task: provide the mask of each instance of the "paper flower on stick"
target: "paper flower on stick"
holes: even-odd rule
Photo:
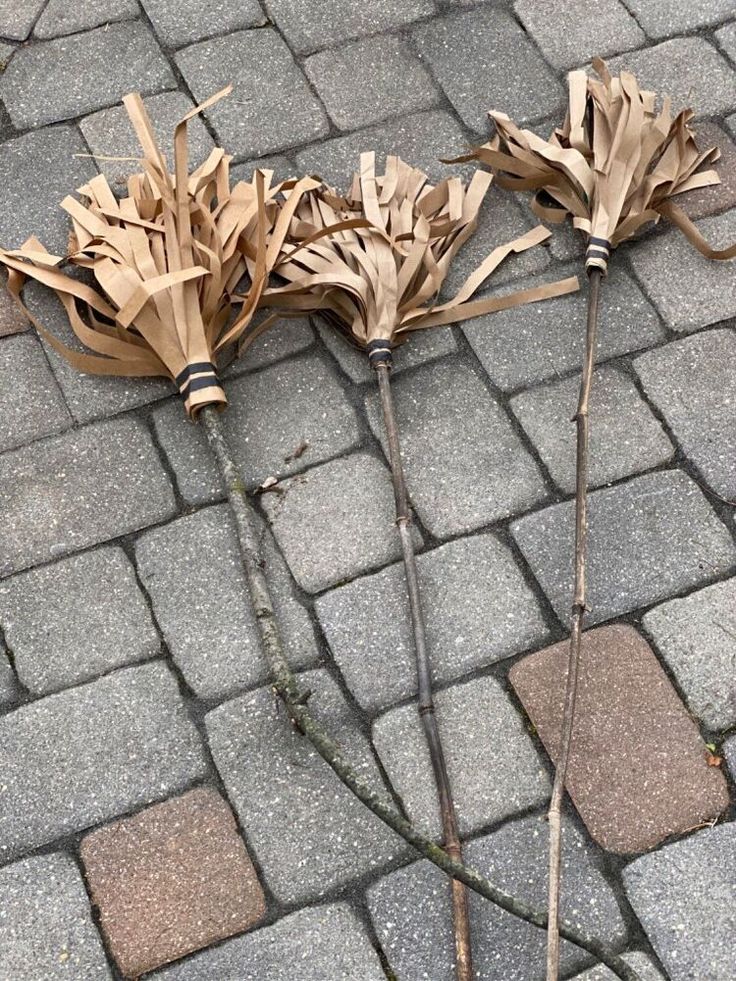
[[[661,110],[657,111],[655,93],[641,90],[634,75],[625,72],[613,77],[602,60],[594,59],[593,66],[600,79],[589,77],[582,70],[569,73],[569,105],[565,123],[546,140],[518,127],[503,112],[488,112],[496,127],[496,136],[465,159],[477,159],[493,167],[501,187],[536,192],[532,205],[535,214],[545,222],[563,222],[568,216],[587,239],[586,267],[606,270],[611,249],[640,231],[643,226],[666,217],[684,232],[691,243],[708,259],[727,259],[736,255],[736,246],[722,250],[711,249],[689,217],[671,200],[680,193],[721,182],[715,170],[706,168],[721,156],[716,146],[700,152],[690,125],[694,111],[684,108],[673,119],[669,98],[664,98]]]
[[[15,251],[0,250],[0,263],[9,269],[9,290],[19,299],[25,279],[34,279],[53,290],[65,308],[73,331],[89,352],[72,351],[28,313],[43,337],[78,369],[99,375],[168,376],[179,389],[190,417],[206,405],[226,405],[226,398],[217,376],[217,363],[223,351],[235,342],[249,324],[289,226],[292,211],[303,191],[317,185],[312,179],[271,187],[269,172],[256,172],[251,183],[241,182],[229,187],[229,155],[217,147],[193,174],[188,174],[187,122],[231,91],[229,87],[192,110],[176,126],[174,138],[174,174],[170,173],[140,95],[130,94],[123,100],[143,150],[142,172],[129,176],[127,197],[117,200],[102,174],[78,189],[85,203],[70,195],[60,203],[72,220],[69,256],[50,255],[35,237]],[[61,271],[62,263],[91,271],[101,291]],[[249,276],[248,291],[235,301],[234,290],[246,272]],[[282,210],[276,201],[281,190],[289,197]]]

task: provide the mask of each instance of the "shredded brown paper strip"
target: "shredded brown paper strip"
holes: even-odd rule
[[[311,178],[271,186],[272,172],[256,171],[251,182],[229,183],[229,157],[222,148],[215,148],[198,170],[188,173],[187,126],[190,119],[229,93],[229,86],[186,114],[176,126],[174,137],[174,174],[170,173],[139,94],[126,95],[124,103],[143,150],[142,171],[128,177],[128,196],[118,201],[101,174],[77,190],[87,203],[68,195],[60,205],[70,216],[73,228],[69,256],[52,256],[35,237],[15,251],[0,250],[0,263],[9,270],[8,287],[44,339],[78,369],[104,375],[167,376],[177,385],[192,418],[205,405],[225,406],[227,400],[217,377],[217,361],[223,350],[237,341],[251,321],[271,269],[278,258],[300,195],[319,185]],[[39,323],[21,303],[21,289],[29,277],[53,290],[64,307],[75,334],[93,354],[71,350]],[[91,271],[102,293],[60,270],[64,262]],[[247,271],[250,285],[245,296],[234,296],[236,287]]]
[[[522,252],[546,240],[552,234],[541,225],[494,249],[448,302],[438,302],[438,294],[454,257],[476,228],[479,210],[492,181],[492,175],[478,170],[467,187],[455,176],[433,186],[425,174],[397,157],[388,155],[384,174],[376,175],[374,152],[365,152],[360,157],[360,173],[355,175],[350,192],[344,197],[325,185],[301,196],[295,211],[293,229],[273,270],[286,281],[285,285],[269,288],[262,296],[261,305],[277,307],[288,314],[319,310],[356,345],[371,352],[387,350],[405,341],[412,331],[449,324],[507,308],[575,291],[579,286],[576,276],[524,290],[475,300],[470,298],[509,254]],[[244,336],[241,346],[248,346],[276,315]]]
[[[498,131],[492,140],[459,160],[477,159],[493,168],[502,187],[536,192],[532,207],[539,219],[556,224],[571,215],[574,226],[587,236],[586,268],[606,269],[611,248],[634,235],[648,222],[657,222],[662,215],[674,223],[703,255],[710,259],[729,259],[736,255],[736,245],[719,251],[710,247],[688,216],[670,200],[675,195],[721,182],[714,169],[700,169],[720,158],[717,146],[699,152],[689,124],[694,115],[691,109],[682,109],[673,120],[669,98],[664,98],[661,111],[655,111],[656,93],[641,90],[634,75],[625,72],[613,77],[602,60],[594,59],[593,67],[600,79],[589,77],[583,70],[568,75],[569,105],[565,123],[545,141],[529,130],[521,130],[503,112],[488,112]]]

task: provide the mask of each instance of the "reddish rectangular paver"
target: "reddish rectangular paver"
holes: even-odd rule
[[[257,923],[265,913],[265,899],[255,872],[228,805],[214,789],[200,788],[90,833],[82,842],[81,854],[94,903],[99,909],[102,927],[115,960],[125,977],[135,977],[194,951],[245,930]]]
[[[697,729],[647,642],[629,625],[615,625],[586,632],[583,637],[575,724],[566,787],[592,838],[602,847],[618,853],[636,853],[648,850],[670,835],[682,833],[718,816],[728,804],[727,784],[719,769],[707,765],[707,750]],[[560,736],[568,646],[566,640],[526,657],[511,668],[510,679],[551,758],[556,760]]]

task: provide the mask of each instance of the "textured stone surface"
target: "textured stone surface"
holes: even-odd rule
[[[561,107],[564,95],[562,88],[529,39],[509,13],[500,9],[480,7],[473,11],[436,20],[416,29],[415,36],[419,53],[429,66],[465,125],[475,132],[485,134],[488,130],[486,112],[491,109],[501,109],[519,123],[551,114]]]
[[[468,144],[462,130],[452,115],[443,110],[429,110],[345,136],[338,137],[300,151],[296,157],[299,170],[306,173],[317,174],[340,191],[347,191],[354,172],[359,168],[360,153],[365,151],[366,147],[375,148],[377,169],[384,165],[386,154],[396,154],[428,174],[431,180],[439,181],[451,174],[459,172],[467,177],[473,171],[469,168],[448,167],[440,158],[460,154],[467,149]]]
[[[76,981],[111,981],[112,977],[93,921],[82,877],[73,859],[62,852],[30,857],[0,870],[0,889],[2,896],[3,911],[0,917],[0,976],[13,981],[59,981],[72,978]]]
[[[707,325],[736,316],[736,290],[728,262],[717,262],[704,258],[690,245],[679,230],[673,229],[663,235],[648,239],[632,247],[629,252],[634,271],[667,324],[678,332],[688,333]],[[713,248],[724,248],[732,244],[736,235],[736,208],[722,215],[697,221],[697,227]]]
[[[23,4],[19,5],[16,0],[0,0],[0,36],[13,40],[23,41],[28,37],[35,21],[45,4],[45,0],[24,0]]]
[[[475,319],[463,326],[464,333],[493,383],[504,390],[512,390],[556,377],[580,366],[583,353],[587,284],[579,263],[558,271],[560,276],[580,275],[582,293],[568,295],[543,302],[510,309]],[[665,337],[655,311],[632,279],[613,261],[601,296],[600,321],[605,327],[598,333],[597,360],[601,361],[657,343]],[[538,285],[539,277],[514,283],[514,289]]]
[[[35,25],[34,36],[43,40],[87,30],[103,25],[138,17],[139,9],[135,0],[87,0],[83,3],[69,4],[64,0],[49,0]]]
[[[71,424],[71,417],[44,355],[43,348],[33,336],[26,334],[4,340],[0,346],[0,410],[3,420],[3,427],[0,433],[0,452],[46,436],[61,432]]]
[[[686,338],[640,356],[633,362],[648,398],[658,407],[685,453],[695,464],[705,480],[720,496],[730,500],[736,498],[736,469],[733,464],[736,453],[736,334],[731,330],[716,330]]]
[[[690,218],[695,219],[736,206],[736,145],[720,126],[711,121],[700,121],[693,125],[698,145],[702,150],[716,145],[721,151],[721,157],[713,166],[721,180],[720,184],[691,191],[677,197],[677,205],[683,209]]]
[[[174,390],[170,381],[162,378],[112,377],[84,373],[75,368],[46,342],[42,341],[46,355],[69,408],[76,422],[87,422],[145,404],[172,394]],[[85,351],[84,347],[74,334],[62,306],[54,295],[38,283],[29,283],[24,290],[24,299],[30,311],[42,325],[74,351]],[[184,420],[185,415],[180,403],[179,413]]]
[[[453,336],[451,326],[417,333],[393,352],[392,378],[404,369],[435,360],[457,350],[457,344]],[[354,383],[375,383],[374,371],[370,368],[366,354],[346,341],[338,331],[331,327],[323,324],[316,318],[319,335],[342,369]]]
[[[313,354],[291,359],[225,385],[230,404],[223,421],[226,433],[246,484],[257,486],[270,476],[281,478],[323,462],[356,446],[360,435],[356,416],[331,366],[321,356]],[[157,433],[168,456],[186,499],[193,502],[210,501],[222,487],[201,427],[186,425],[179,407],[173,403],[162,408],[155,416]]]
[[[265,28],[254,31],[243,31],[188,47],[177,54],[177,64],[197,100],[202,101],[232,81],[234,88],[232,95],[215,106],[206,113],[221,141],[237,159],[255,157],[324,136],[329,128],[321,105],[313,95],[285,43],[273,29]]]
[[[736,650],[733,643],[736,638],[736,578],[704,588],[684,598],[676,599],[650,610],[641,621],[674,675],[691,711],[711,730],[724,731],[736,724]]]
[[[278,181],[295,175],[295,168],[288,158],[282,154],[274,154],[254,160],[241,162],[230,167],[231,181],[244,180],[251,181],[253,173],[256,168],[270,169],[274,170],[274,179]],[[302,321],[289,319],[281,323],[288,331],[288,325],[301,325]],[[267,337],[273,336],[271,331],[262,336],[260,343],[253,346],[256,347]]]
[[[674,110],[690,106],[699,115],[712,115],[732,110],[736,105],[736,76],[728,63],[712,44],[700,37],[684,37],[666,41],[654,47],[641,49],[609,60],[608,65],[612,74],[624,69],[635,74],[641,86],[654,90],[660,95],[670,95]]]
[[[730,823],[702,831],[637,860],[626,868],[623,874],[627,895],[661,961],[672,978],[696,978],[700,981],[723,981],[733,973],[733,942],[736,937],[736,824]]]
[[[676,0],[625,0],[627,6],[650,37],[657,38],[693,30],[699,27],[719,22],[733,15],[733,3],[729,0],[702,0],[689,4],[683,4]]]
[[[293,981],[295,969],[301,981],[384,981],[385,976],[379,959],[363,925],[353,911],[345,903],[303,909],[280,920],[275,924],[206,951],[191,959],[155,974],[156,981],[211,981],[215,978],[250,981]]]
[[[648,956],[640,951],[622,954],[622,959],[628,964],[635,969],[641,981],[664,981],[663,975],[656,969]],[[615,981],[616,975],[603,965],[600,964],[576,976],[572,981]]]
[[[308,592],[318,592],[368,570],[377,568],[397,559],[400,553],[390,475],[387,469],[373,457],[360,453],[328,463],[281,483],[281,493],[263,495],[262,503],[289,566],[299,585]]]
[[[398,379],[393,386],[404,464],[411,499],[422,522],[433,535],[442,538],[468,532],[527,508],[544,497],[546,491],[538,468],[519,440],[507,417],[472,370],[456,364],[445,362]],[[378,438],[386,445],[376,393],[370,393],[367,400],[371,425]]]
[[[6,707],[16,700],[18,693],[18,689],[16,677],[4,647],[4,645],[0,645],[0,706]]]
[[[429,75],[404,42],[391,36],[358,41],[341,49],[322,52],[307,58],[304,65],[307,76],[314,85],[332,120],[342,130],[352,130],[404,112],[411,112],[432,106],[438,99],[438,92]]]
[[[26,316],[22,313],[5,288],[0,287],[0,338],[29,330],[30,324]]]
[[[0,144],[0,171],[4,175],[0,194],[0,241],[5,248],[19,248],[29,236],[34,235],[54,254],[64,253],[68,240],[68,215],[58,207],[59,202],[76,187],[95,175],[96,169],[92,161],[75,155],[85,153],[87,149],[75,128],[64,126],[24,135]]]
[[[261,653],[259,634],[251,608],[232,520],[227,506],[200,511],[143,535],[136,544],[136,559],[142,580],[151,597],[156,616],[173,657],[191,688],[199,697],[220,699],[231,693],[266,681],[270,675]],[[288,657],[292,666],[301,667],[313,662],[317,656],[314,636],[307,612],[294,598],[284,563],[274,548],[271,535],[264,533],[264,556]]]
[[[51,438],[41,443],[8,452],[0,457],[0,521],[4,529],[0,553],[0,577],[165,519],[175,512],[175,503],[170,485],[148,434],[140,423],[130,418],[103,423]]]
[[[92,31],[31,45],[16,52],[8,68],[0,77],[0,94],[16,128],[36,127],[74,117],[117,102],[128,92],[134,89],[146,94],[173,87],[175,79],[152,34],[138,20],[98,28]]]
[[[14,655],[16,669],[23,685],[35,695],[46,694],[91,678],[120,666],[154,656],[159,652],[160,643],[144,598],[136,582],[134,570],[121,549],[108,547],[78,555],[55,564],[35,569],[0,583],[0,623]]]
[[[673,448],[661,425],[639,394],[633,382],[614,368],[604,368],[594,373],[590,412],[590,445],[589,486],[595,487],[666,462],[673,455]],[[511,400],[512,409],[527,432],[556,483],[567,493],[573,493],[575,488],[575,465],[576,445],[574,415],[578,398],[580,375],[575,375],[562,381],[521,393]]]
[[[180,797],[156,805],[135,816],[104,827],[86,836],[81,845],[81,856],[94,903],[99,910],[102,927],[115,960],[125,977],[133,977],[257,925],[265,911],[265,897],[228,805],[214,789],[200,787]]]
[[[454,950],[447,879],[431,864],[422,860],[389,875],[368,889],[368,905],[378,936],[393,973],[403,981],[452,981]],[[533,816],[505,824],[500,830],[465,846],[466,863],[481,870],[497,885],[528,903],[542,908],[546,902],[547,824],[542,817]],[[508,914],[470,892],[471,927],[475,972],[485,981],[542,981],[545,977],[545,932]],[[563,824],[562,874],[565,885],[561,906],[562,918],[617,947],[623,942],[627,932],[613,893],[597,865],[597,852],[567,820]],[[562,971],[568,973],[590,962],[590,957],[564,941],[561,946]]]
[[[217,35],[223,35],[244,28],[261,26],[267,22],[258,0],[204,0],[174,3],[169,0],[142,0],[144,9],[150,18],[157,35],[166,46],[177,47]]]
[[[83,119],[79,125],[92,153],[99,156],[96,162],[100,171],[105,174],[115,193],[125,193],[128,174],[136,167],[136,161],[105,161],[103,157],[141,157],[142,151],[124,106],[117,106],[97,112]],[[180,92],[167,92],[144,98],[144,105],[149,115],[160,146],[168,160],[173,166],[173,138],[175,126],[183,116],[193,108],[192,100]],[[187,126],[189,162],[190,169],[197,167],[206,159],[215,144],[198,115],[190,120]]]
[[[335,42],[387,30],[435,13],[435,8],[432,0],[324,0],[317,6],[308,0],[269,0],[268,7],[272,18],[284,33],[292,48],[301,53],[329,46]]]
[[[214,759],[266,883],[279,901],[286,903],[305,903],[379,868],[406,851],[403,843],[359,802],[344,786],[308,742],[295,731],[286,714],[276,706],[272,689],[264,688],[218,707],[206,716],[207,734]],[[310,710],[330,730],[362,778],[382,792],[381,778],[367,742],[335,682],[322,670],[301,675],[300,688],[313,691],[309,701]]]
[[[728,804],[728,791],[721,771],[706,762],[707,750],[697,729],[647,642],[629,625],[617,625],[583,633],[582,650],[572,747],[567,772],[566,787],[592,838],[605,849],[622,854],[647,851],[671,835],[680,834],[718,817]],[[512,667],[509,678],[553,761],[558,759],[565,693],[565,675],[569,643],[564,641],[522,659]]]
[[[666,599],[675,593],[703,584],[733,568],[736,555],[730,534],[714,514],[697,485],[679,470],[645,475],[615,487],[594,492],[589,497],[588,603],[590,624]],[[567,501],[523,518],[512,524],[513,535],[560,618],[567,622],[572,595],[574,519],[574,502]]]
[[[417,563],[434,681],[445,683],[511,654],[543,643],[548,634],[539,606],[508,549],[489,534],[451,542],[418,557]],[[364,577],[318,598],[315,608],[330,649],[352,693],[366,710],[375,711],[416,693],[415,659],[403,567],[398,563],[370,577]]]
[[[280,320],[264,333],[229,367],[227,375],[236,375],[267,366],[303,351],[314,341],[314,333],[307,317],[295,319],[287,318]],[[288,161],[284,161],[285,169],[277,170],[274,175],[276,180],[284,179],[294,172]],[[237,165],[246,168],[251,172],[253,168],[249,165]],[[231,176],[235,179],[236,167],[231,170]]]
[[[723,748],[727,764],[732,777],[736,779],[736,736],[729,738],[723,745]]]
[[[491,677],[483,677],[442,691],[435,696],[436,711],[461,835],[469,835],[527,808],[543,805],[549,795],[550,782],[542,762],[531,742],[521,719],[498,682]],[[431,762],[416,705],[412,703],[387,712],[373,724],[373,740],[392,786],[401,798],[410,819],[434,837],[441,837],[442,828]]]
[[[0,765],[3,775],[0,815],[0,858],[6,860],[25,849],[38,847],[64,834],[80,830],[180,790],[204,775],[205,764],[197,732],[187,715],[173,676],[165,665],[159,662],[121,670],[91,683],[23,706],[0,719]]]
[[[618,52],[639,47],[645,43],[645,34],[620,0],[569,0],[562,5],[552,0],[517,0],[514,9],[528,33],[532,36],[549,62],[557,68],[574,68],[585,59],[609,56]]]

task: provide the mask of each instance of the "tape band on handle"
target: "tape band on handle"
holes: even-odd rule
[[[215,366],[210,362],[194,362],[187,365],[175,378],[175,383],[179,389],[180,394],[186,402],[190,393],[214,386],[220,386]]]
[[[585,258],[585,268],[588,274],[592,268],[598,268],[606,275],[610,254],[610,242],[605,239],[595,237],[591,237],[588,242]]]
[[[366,347],[370,365],[374,367],[380,364],[384,364],[391,368],[393,361],[391,348],[388,341],[382,340],[369,341]]]

